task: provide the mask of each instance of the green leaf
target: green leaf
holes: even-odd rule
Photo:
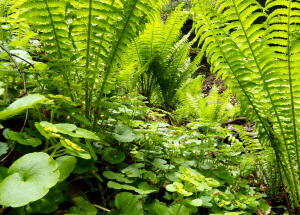
[[[76,125],[72,124],[64,123],[58,124],[54,124],[44,121],[40,122],[39,125],[43,127],[45,131],[52,133],[52,135],[56,136],[54,135],[57,133],[59,133],[71,136],[72,137],[82,138],[86,139],[95,140],[100,140],[98,136],[93,132],[89,131],[85,129],[79,128]]]
[[[33,201],[35,201],[43,197],[48,193],[49,189],[57,183],[59,179],[59,173],[56,162],[47,154],[42,152],[34,152],[23,156],[17,160],[9,167],[8,171],[8,175],[0,184],[0,204],[5,206],[18,207],[24,206]]]
[[[30,94],[32,95],[24,96],[24,97],[17,100],[11,104],[6,108],[2,111],[0,113],[0,120],[4,120],[11,117],[16,115],[29,108],[31,108],[35,105],[39,104],[43,104],[47,102],[48,101],[45,96],[38,94]]]
[[[60,142],[66,149],[66,151],[72,155],[85,159],[90,159],[91,157],[91,156],[87,151],[87,150],[83,148],[84,146],[82,144],[78,143],[76,143],[66,138],[62,138],[61,137]]]
[[[0,156],[1,156],[7,153],[9,148],[7,144],[8,143],[0,142]]]
[[[69,213],[67,214],[72,215],[95,215],[97,214],[97,210],[90,202],[86,200],[81,197],[77,197],[73,199],[76,205],[70,208]]]
[[[67,183],[60,183],[55,186],[56,187],[51,188],[47,195],[41,199],[30,204],[25,207],[27,214],[55,214],[52,212],[54,212],[58,209],[60,204],[64,202],[67,198],[66,192],[68,185]]]
[[[169,166],[168,164],[167,166],[167,161],[164,161],[166,160],[156,158],[152,163],[154,167],[159,168],[157,169],[167,170]]]
[[[172,211],[171,210],[168,206],[165,205],[167,204],[157,201],[159,200],[155,200],[155,202],[150,205],[148,209],[149,210],[149,214],[152,215],[173,215]]]
[[[98,171],[97,167],[93,164],[96,164],[93,162],[95,161],[90,159],[90,160],[79,158],[78,157],[76,166],[73,172],[75,174],[83,174],[88,172],[89,171]]]
[[[234,183],[234,179],[231,175],[226,169],[225,167],[219,166],[214,172],[214,173],[218,178],[222,179],[229,184],[233,184]]]
[[[174,182],[173,184],[170,184],[166,186],[166,190],[170,192],[177,192],[184,196],[190,196],[194,193],[189,192],[184,189],[184,185],[182,183],[178,182]]]
[[[142,195],[147,195],[151,193],[157,192],[158,190],[156,188],[149,185],[145,185],[144,183],[148,184],[145,182],[141,182],[144,184],[140,184],[139,187],[139,188],[125,184],[121,184],[111,181],[109,181],[107,185],[110,189],[111,188],[119,190],[129,190],[134,191]]]
[[[15,132],[8,129],[5,129],[3,133],[4,133],[4,135],[7,139],[15,141],[19,143],[19,144],[31,146],[36,147],[42,144],[42,141],[38,138],[31,137],[31,136],[24,132]]]
[[[266,212],[270,210],[271,207],[270,207],[264,199],[260,199],[262,200],[259,200],[259,208],[263,210],[263,211],[267,211]]]
[[[0,166],[0,182],[5,178],[6,178],[8,170],[8,168]]]
[[[3,129],[4,127],[1,123],[0,125],[0,129]]]
[[[158,192],[158,188],[154,186],[149,184],[146,182],[142,182],[138,184],[138,188],[140,192],[143,191],[143,193],[148,194],[155,192]]]
[[[145,214],[143,212],[142,205],[137,196],[127,192],[122,192],[117,195],[115,199],[115,204],[118,209],[120,213],[120,215],[141,215]]]
[[[144,169],[142,168],[144,168],[144,164],[140,163],[138,163],[130,165],[121,171],[121,172],[125,174],[129,177],[139,177],[144,173],[147,171]]]
[[[187,200],[187,203],[193,206],[198,207],[202,206],[203,202],[202,199],[195,199],[191,200]]]
[[[175,214],[186,215],[190,215],[191,213],[189,208],[185,206],[181,203],[176,203],[178,204],[175,204],[169,207],[170,213],[170,214],[174,215]]]
[[[110,148],[106,148],[103,152],[102,156],[104,160],[112,164],[117,164],[123,162],[125,158],[125,154],[117,149],[115,148],[108,147]]]
[[[132,131],[132,129],[125,125],[119,123],[116,127],[114,131],[113,135],[116,140],[120,142],[132,142],[136,137],[136,136]]]
[[[132,183],[133,181],[126,178],[124,174],[120,173],[116,173],[111,171],[104,171],[103,174],[104,177],[111,180],[117,180],[119,182],[128,183]]]
[[[213,206],[210,202],[212,198],[208,196],[201,196],[200,198],[202,201],[202,206],[204,207],[208,207],[209,208]]]
[[[56,159],[56,160],[60,174],[59,181],[64,181],[72,172],[75,169],[77,160],[76,159],[75,157],[71,156],[63,156]]]

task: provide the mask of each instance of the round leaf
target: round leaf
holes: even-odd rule
[[[132,129],[127,126],[122,124],[118,124],[115,129],[113,134],[114,138],[120,142],[132,142],[135,138],[136,137],[134,133],[133,134]]]
[[[37,201],[34,202],[29,204],[25,207],[25,209],[27,213],[25,214],[56,214],[52,212],[54,212],[58,209],[60,204],[64,202],[67,198],[66,189],[67,191],[68,184],[66,183],[58,183],[57,185],[50,189],[50,190],[47,195]]]
[[[31,202],[39,199],[46,195],[51,187],[53,187],[58,181],[59,177],[59,173],[56,162],[47,154],[42,152],[36,152],[34,153],[26,154],[17,160],[12,164],[8,170],[8,175],[0,184],[0,204],[6,206],[16,207],[20,207],[26,205]]]
[[[109,147],[111,148],[106,148],[103,152],[103,159],[108,162],[112,164],[117,164],[123,162],[125,158],[125,154],[117,149],[113,148]]]

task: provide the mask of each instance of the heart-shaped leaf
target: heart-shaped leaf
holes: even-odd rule
[[[119,149],[109,147],[104,150],[102,155],[104,160],[112,164],[117,164],[123,162],[125,158],[125,154],[121,151],[117,150]]]
[[[127,126],[122,124],[118,124],[115,129],[113,134],[114,138],[120,142],[132,142],[136,137],[136,136],[132,131],[132,129]]]
[[[30,204],[25,207],[26,212],[29,214],[56,214],[52,212],[54,212],[58,209],[60,204],[64,202],[67,198],[67,194],[66,193],[68,185],[67,183],[60,183],[55,186],[56,187],[51,188],[47,195],[45,196],[41,199]]]
[[[20,207],[26,205],[31,202],[39,199],[46,195],[51,187],[52,187],[58,182],[59,178],[59,173],[56,162],[47,154],[42,152],[34,152],[23,156],[17,160],[9,167],[8,171],[8,175],[0,184],[0,204],[6,206],[16,207]]]

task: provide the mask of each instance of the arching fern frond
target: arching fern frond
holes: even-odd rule
[[[299,1],[285,1],[273,0],[267,1],[266,9],[275,9],[267,18],[259,3],[254,0],[217,0],[215,6],[208,1],[194,0],[195,19],[199,43],[205,50],[214,71],[228,78],[234,89],[248,105],[247,110],[253,113],[260,131],[260,138],[262,142],[267,138],[272,146],[283,173],[286,186],[291,190],[291,195],[294,205],[298,205],[300,201],[299,184],[300,174],[298,130],[298,103],[299,85],[297,80],[299,76],[297,72],[299,46],[293,45],[292,36],[299,19]]]
[[[64,58],[70,54],[70,48],[68,29],[67,20],[65,19],[66,5],[66,1],[62,0],[61,1],[53,0],[33,0],[29,1],[26,0],[16,1],[14,7],[20,8],[22,12],[20,17],[25,19],[32,27],[34,29],[40,33],[40,37],[44,48],[46,52],[52,56],[60,59]]]

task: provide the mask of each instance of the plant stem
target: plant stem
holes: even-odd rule
[[[109,212],[110,212],[110,210],[101,206],[100,206],[96,204],[94,204],[95,207],[104,211]]]
[[[179,214],[181,209],[183,206],[183,204],[181,203],[176,213],[176,215],[181,215]]]

